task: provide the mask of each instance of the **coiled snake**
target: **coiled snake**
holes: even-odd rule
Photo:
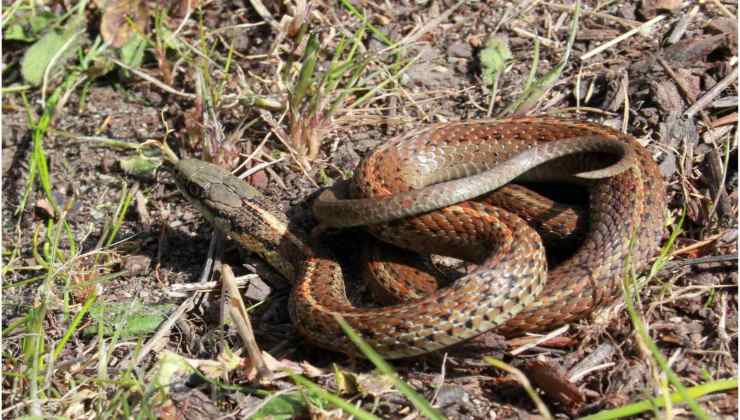
[[[404,277],[381,282],[400,303],[384,307],[359,308],[347,300],[341,268],[329,251],[309,242],[303,233],[289,226],[286,216],[269,199],[221,167],[193,159],[176,162],[175,182],[213,225],[250,250],[257,253],[294,284],[290,300],[290,315],[299,332],[313,343],[335,351],[356,352],[335,321],[334,315],[340,315],[386,358],[409,357],[451,346],[491,330],[509,336],[529,331],[539,331],[582,318],[599,305],[614,300],[627,269],[641,270],[655,251],[663,233],[665,202],[664,183],[650,154],[630,136],[597,124],[546,117],[525,117],[432,125],[387,141],[363,160],[355,175],[352,200],[337,200],[330,191],[321,195],[314,206],[315,217],[327,226],[367,225],[373,235],[398,246],[419,252],[444,254],[479,263],[477,268],[439,290],[420,271],[376,262],[376,269]],[[585,223],[572,215],[573,211],[517,186],[502,186],[515,178],[536,181],[545,179],[576,180],[588,184],[589,206]],[[540,237],[523,219],[533,223],[546,234],[569,235],[576,225],[586,226],[579,246],[573,255],[547,272],[545,253]],[[512,204],[512,198],[522,198],[525,204]],[[475,200],[464,201],[495,191]]]

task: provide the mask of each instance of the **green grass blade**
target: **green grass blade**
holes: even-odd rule
[[[546,419],[553,419],[552,415],[547,407],[534,389],[526,376],[519,370],[493,357],[484,357],[484,361],[499,369],[503,370],[513,375],[517,381],[522,385],[530,398],[538,409],[541,415]]]
[[[33,133],[32,135],[33,149],[30,160],[30,165],[26,188],[20,201],[15,214],[21,214],[24,210],[33,184],[38,176],[39,180],[49,202],[53,207],[56,214],[59,214],[59,207],[52,193],[51,180],[48,169],[46,157],[43,147],[43,141],[52,119],[56,106],[63,95],[66,91],[74,86],[80,76],[79,72],[75,71],[68,75],[60,86],[56,88],[51,96],[48,100],[43,113],[39,119],[32,126]]]
[[[366,420],[380,420],[380,418],[360,408],[325,390],[316,384],[300,375],[293,374],[289,375],[296,384],[304,387],[321,398],[359,419]]]
[[[673,372],[664,356],[660,351],[655,343],[651,338],[643,321],[635,308],[633,295],[631,289],[631,285],[626,283],[630,276],[625,276],[623,287],[626,307],[632,322],[639,337],[651,353],[654,359],[660,368],[666,375],[670,383],[676,388],[678,393],[691,410],[696,418],[704,420],[709,418],[708,414],[701,408],[694,398],[690,396],[677,375]]]
[[[64,347],[71,337],[76,331],[83,318],[97,298],[97,294],[92,293],[84,303],[80,311],[76,315],[66,330],[64,335],[55,347],[52,355],[52,359],[55,360],[59,357]]]
[[[525,114],[545,93],[558,79],[568,62],[577,33],[581,8],[581,4],[579,0],[575,6],[574,14],[569,35],[562,60],[557,66],[548,72],[541,78],[529,84],[529,87],[510,105],[503,112],[504,115],[518,115]]]
[[[388,376],[401,393],[405,395],[420,412],[424,417],[435,420],[440,420],[445,418],[438,410],[431,406],[431,404],[402,380],[389,364],[369,345],[363,340],[341,316],[335,315],[334,317],[344,332],[350,339],[360,350],[376,367],[379,371]]]
[[[367,23],[368,28],[377,38],[388,46],[392,46],[394,43],[386,34],[378,29],[371,24]],[[358,11],[348,0],[340,0],[340,2],[352,15],[361,20],[365,20],[363,14]]]
[[[622,418],[637,415],[644,412],[665,406],[665,398],[653,398],[653,399],[637,402],[613,409],[606,410],[584,417],[579,420],[608,420]],[[714,381],[686,389],[686,393],[692,400],[713,393],[738,389],[738,382],[737,378]],[[671,393],[670,399],[673,404],[688,403],[679,392]]]
[[[299,75],[299,79],[294,91],[291,96],[291,111],[295,113],[302,102],[307,93],[308,89],[311,85],[313,80],[319,47],[319,43],[315,34],[311,34],[305,49],[303,63]]]
[[[127,186],[124,182],[121,200],[113,217],[111,231],[105,243],[105,246],[109,246],[114,240],[119,230],[122,225],[129,206],[134,198],[134,194],[128,190]]]

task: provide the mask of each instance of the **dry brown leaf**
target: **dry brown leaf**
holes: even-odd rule
[[[673,12],[677,10],[681,7],[681,0],[642,0],[640,8],[640,12],[644,17],[649,19],[656,16],[660,12]]]
[[[576,385],[571,382],[565,375],[559,367],[549,361],[535,359],[528,362],[526,371],[532,383],[540,388],[551,398],[557,401],[570,409],[578,408],[585,400],[583,395]]]
[[[119,48],[125,45],[134,30],[142,34],[145,31],[148,17],[148,12],[142,0],[108,0],[102,8],[103,14],[100,26],[101,35],[106,42],[115,48]]]

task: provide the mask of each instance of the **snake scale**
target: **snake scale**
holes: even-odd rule
[[[324,192],[314,204],[314,215],[326,226],[350,226],[368,224],[367,230],[384,241],[418,252],[444,254],[478,263],[477,267],[443,288],[420,286],[429,279],[402,278],[389,280],[383,287],[417,292],[410,298],[397,293],[398,303],[380,307],[356,307],[347,299],[341,267],[326,248],[310,242],[305,234],[289,225],[286,216],[265,196],[224,169],[199,160],[183,159],[175,163],[175,180],[184,195],[199,208],[209,222],[249,250],[257,253],[294,284],[290,300],[290,315],[299,332],[310,341],[329,350],[357,353],[336,322],[335,315],[340,315],[385,358],[404,358],[442,349],[490,331],[507,336],[543,330],[582,318],[618,295],[620,282],[628,269],[642,270],[655,252],[662,237],[666,203],[663,181],[650,154],[631,136],[597,124],[549,117],[521,117],[495,120],[478,120],[432,125],[386,141],[362,161],[355,175],[350,199],[337,199],[332,192]],[[567,207],[560,207],[531,191],[506,184],[513,179],[536,182],[545,180],[572,181],[587,185],[589,201],[585,223]],[[583,238],[574,254],[548,271],[541,237],[527,222],[561,236],[570,234],[580,224]],[[407,277],[423,276],[417,269],[399,269],[391,264],[388,272]],[[509,204],[519,196],[526,204]]]

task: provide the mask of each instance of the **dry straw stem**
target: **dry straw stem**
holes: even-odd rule
[[[608,49],[614,45],[640,32],[645,31],[666,18],[666,15],[659,15],[636,28],[630,30],[608,42],[586,53],[578,58],[582,61],[585,61],[598,54]]]
[[[173,94],[179,96],[190,99],[196,99],[196,95],[191,93],[182,92],[149,75],[137,69],[133,68],[122,62],[111,57],[111,61],[128,71],[153,84],[165,91]]]
[[[261,380],[265,380],[269,381],[272,377],[272,372],[267,367],[262,357],[261,351],[256,341],[249,317],[246,308],[239,292],[233,272],[228,264],[221,265],[222,285],[222,302],[230,318],[237,328],[237,330],[247,350],[251,362],[259,374]]]
[[[584,11],[584,16],[588,16],[595,17],[602,19],[616,22],[626,27],[635,28],[640,26],[641,22],[628,19],[622,18],[612,15],[605,13],[600,12]],[[555,4],[548,2],[541,2],[541,4],[547,7],[555,10],[568,12],[572,11],[572,7],[559,4]]]
[[[726,89],[732,83],[737,81],[738,75],[738,67],[736,66],[731,72],[702,96],[684,112],[684,116],[689,119],[693,118],[696,113],[701,111]]]
[[[175,312],[171,314],[169,318],[161,325],[157,331],[146,343],[138,353],[131,353],[126,361],[121,365],[128,369],[132,369],[139,365],[148,354],[161,342],[162,338],[169,334],[175,324],[185,313],[190,311],[194,307],[196,298],[199,294],[194,294],[189,298],[182,302]]]
[[[536,340],[529,343],[523,345],[511,351],[510,354],[514,356],[518,355],[551,339],[562,335],[569,330],[569,325],[565,325],[541,337]]]
[[[216,290],[220,286],[220,281],[206,281],[208,282],[194,283],[179,283],[171,284],[167,292],[169,295],[173,295],[196,292],[208,292]],[[239,288],[248,286],[253,281],[260,277],[256,274],[248,274],[235,278],[235,285]]]

